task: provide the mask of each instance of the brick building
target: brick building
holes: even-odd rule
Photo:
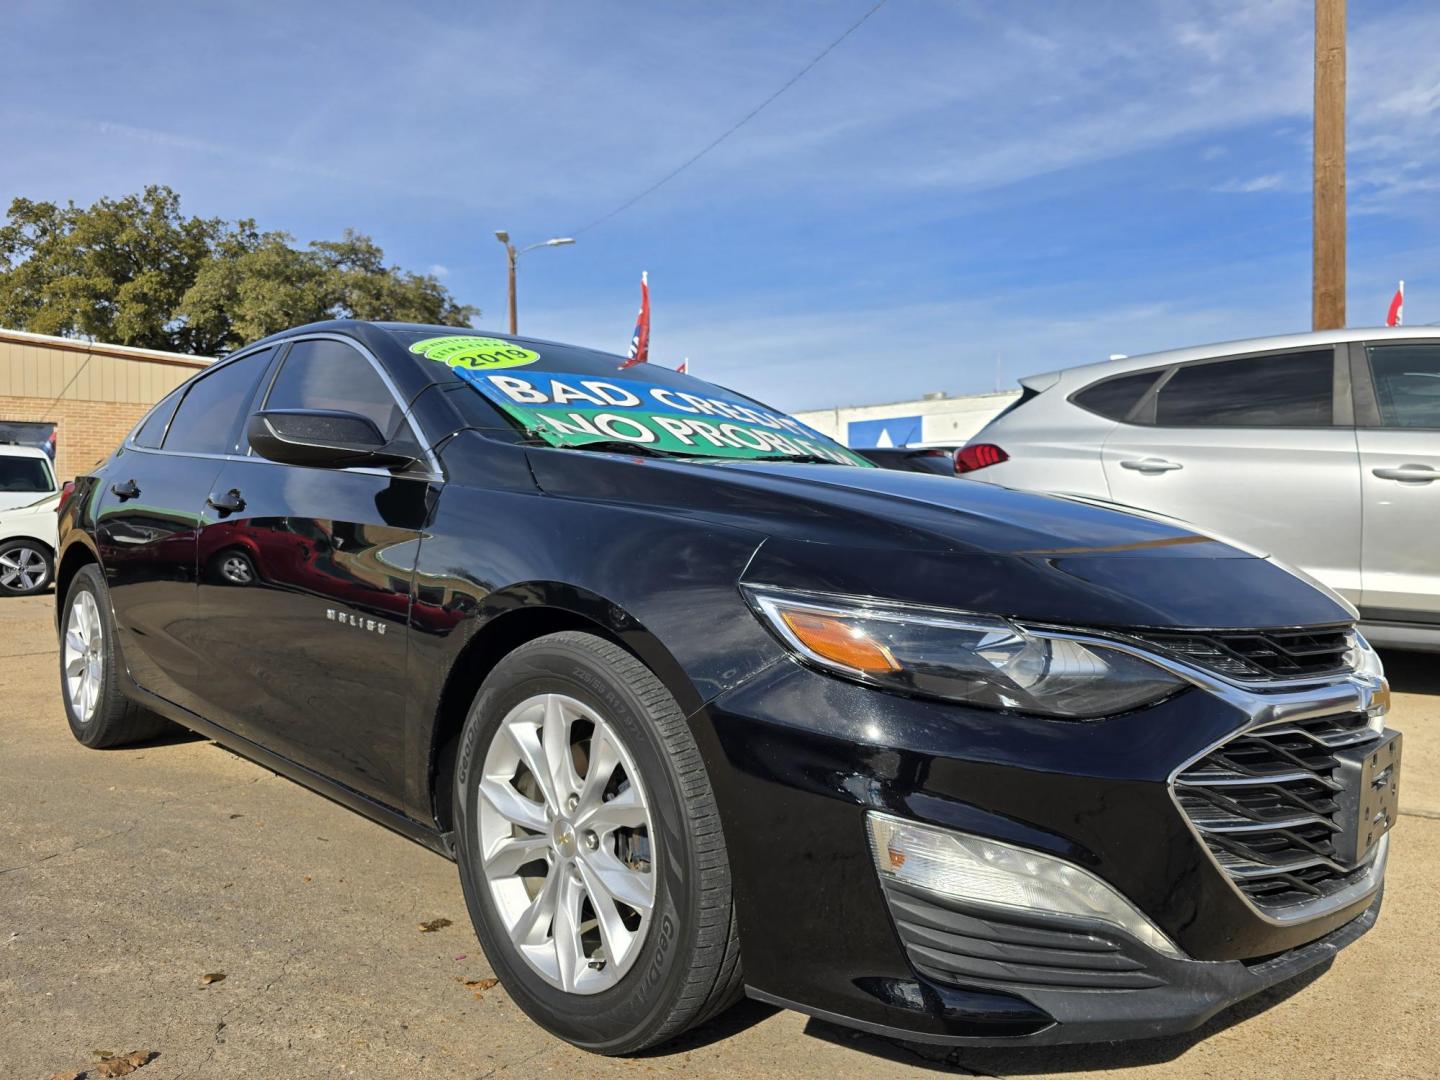
[[[0,441],[18,441],[42,445],[53,433],[57,476],[62,482],[84,471],[110,452],[149,407],[211,360],[207,358],[0,329]]]

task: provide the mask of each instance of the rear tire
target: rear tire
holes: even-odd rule
[[[151,739],[173,727],[169,722],[129,700],[122,691],[123,661],[118,646],[108,593],[98,567],[93,564],[81,568],[72,579],[60,621],[60,676],[61,694],[72,735],[85,746],[98,749],[117,747]]]
[[[458,750],[454,789],[458,863],[467,905],[487,958],[516,1004],[545,1029],[581,1048],[612,1055],[633,1053],[660,1044],[729,1007],[741,994],[741,970],[728,861],[714,796],[703,763],[679,705],[651,671],[620,646],[586,633],[563,632],[528,642],[503,659],[488,676],[472,704]],[[542,908],[547,882],[556,889],[549,914]],[[548,788],[527,765],[549,774]],[[578,914],[564,915],[567,894]],[[561,926],[575,928],[568,947]],[[526,853],[505,858],[520,845]]]

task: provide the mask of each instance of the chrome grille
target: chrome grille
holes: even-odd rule
[[[1133,636],[1160,650],[1231,678],[1251,681],[1323,678],[1346,672],[1353,633],[1348,625],[1298,629],[1243,631],[1134,631]]]
[[[1175,779],[1175,797],[1223,870],[1259,908],[1279,908],[1332,895],[1364,874],[1369,866],[1346,866],[1337,860],[1334,839],[1341,830],[1336,797],[1341,788],[1335,751],[1377,739],[1363,712],[1263,725],[1231,739],[1186,767]]]

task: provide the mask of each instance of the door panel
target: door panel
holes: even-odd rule
[[[1440,558],[1436,555],[1435,535],[1440,523],[1440,431],[1360,430],[1358,434],[1364,500],[1363,593],[1361,600],[1367,616],[1383,621],[1440,621]]]
[[[1102,454],[1113,501],[1177,517],[1200,528],[1260,550],[1305,571],[1356,603],[1360,597],[1360,483],[1354,430],[1349,429],[1149,428],[1122,425],[1107,440]]]
[[[196,549],[201,507],[222,464],[219,458],[165,454],[123,449],[106,466],[97,493],[95,536],[110,593],[120,643],[129,672],[141,687],[187,708],[195,708],[194,686],[198,668],[196,648]]]
[[[397,805],[403,791],[407,629],[413,567],[432,489],[428,481],[365,472],[284,466],[258,459],[231,459],[213,485],[216,496],[236,492],[244,508],[227,514],[207,505],[199,541],[200,646],[207,660],[206,715],[268,748],[384,802]]]
[[[1379,621],[1440,622],[1440,561],[1435,554],[1434,533],[1440,522],[1440,344],[1419,341],[1374,343],[1355,351],[1357,416],[1364,424],[1358,432],[1364,502],[1362,603],[1366,617]]]

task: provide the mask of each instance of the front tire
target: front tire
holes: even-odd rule
[[[709,779],[680,707],[652,672],[618,645],[588,634],[567,631],[531,641],[504,658],[489,675],[473,702],[457,753],[455,790],[458,860],[466,901],[486,956],[515,1002],[536,1022],[576,1046],[607,1054],[630,1054],[665,1041],[730,1005],[738,997],[741,977],[727,856]]]
[[[82,745],[97,749],[121,746],[153,738],[170,728],[169,722],[127,699],[122,688],[123,668],[107,591],[99,568],[93,564],[81,568],[73,579],[66,598],[60,628],[60,679],[62,696],[71,732]]]
[[[15,596],[27,596],[39,593],[50,585],[53,579],[53,557],[44,545],[33,540],[16,539],[0,544],[0,594]]]

